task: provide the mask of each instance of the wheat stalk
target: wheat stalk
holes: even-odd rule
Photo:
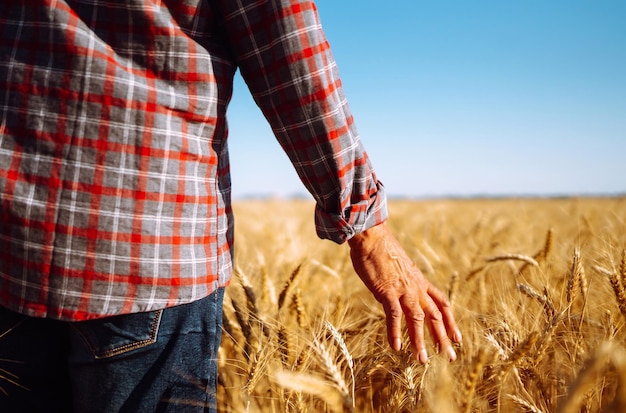
[[[235,315],[244,337],[244,354],[248,359],[251,354],[251,350],[252,342],[254,341],[252,329],[250,324],[249,319],[244,316],[244,310],[239,304],[236,299],[232,298],[231,301],[234,311]]]
[[[552,318],[556,312],[555,306],[549,296],[547,289],[544,289],[544,293],[542,295],[529,285],[521,283],[517,283],[517,288],[525,295],[537,301],[544,306],[545,313],[548,320]]]
[[[267,214],[264,203],[255,203],[240,220],[236,263],[245,263],[235,268],[235,287],[228,288],[223,330],[233,338],[222,342],[219,358],[218,410],[222,411],[283,413],[328,411],[389,412],[555,412],[559,409],[588,413],[626,411],[626,373],[619,355],[626,347],[626,319],[614,315],[625,307],[626,297],[626,198],[611,200],[472,201],[459,203],[447,201],[400,203],[389,224],[420,239],[430,249],[419,248],[438,270],[431,275],[433,284],[443,285],[465,337],[464,347],[473,357],[450,364],[441,357],[431,357],[424,367],[405,357],[409,351],[394,352],[386,346],[385,314],[353,275],[348,250],[306,238],[295,230],[307,226],[304,212],[301,221],[293,222],[294,203],[271,202],[272,214]],[[498,279],[499,260],[512,269],[516,276],[514,284]],[[289,383],[282,385],[274,377],[275,368],[287,370]],[[590,270],[607,278],[607,283],[591,283]],[[485,226],[472,233],[477,213]],[[503,251],[533,251],[535,255],[513,254],[499,254]],[[275,229],[288,220],[289,235]],[[606,342],[613,345],[604,353],[599,350]],[[586,227],[577,225],[584,214]],[[329,282],[318,289],[320,278]],[[539,207],[542,213],[526,214]],[[598,367],[586,367],[594,359]],[[315,391],[315,379],[323,385]],[[531,245],[538,238],[543,245]],[[558,254],[555,234],[559,234]],[[320,353],[319,343],[326,347]]]
[[[248,278],[244,272],[237,266],[235,269],[235,275],[238,276],[241,285],[245,293],[247,300],[248,309],[251,314],[258,314],[257,302],[256,295],[252,286]]]
[[[614,272],[603,267],[599,265],[594,265],[593,267],[597,272],[610,278],[611,277],[615,275],[615,273]]]
[[[469,282],[487,266],[483,265],[475,268],[469,271],[465,277],[466,282]]]
[[[537,344],[537,349],[531,358],[535,366],[539,364],[542,358],[549,346],[552,341],[553,335],[556,328],[563,319],[564,312],[554,315],[548,324],[544,329],[540,337],[538,337]]]
[[[325,345],[316,338],[313,338],[313,348],[320,358],[331,381],[340,392],[345,400],[350,400],[350,404],[354,407],[354,399],[350,397],[351,393],[344,379],[339,367],[335,362]]]
[[[452,306],[454,303],[459,283],[459,273],[455,271],[451,274],[450,281],[448,291],[448,298]]]
[[[315,259],[312,259],[308,262],[313,265],[327,274],[338,280],[342,279],[338,272],[329,266],[322,263]]]
[[[474,358],[471,369],[468,374],[464,384],[464,393],[461,411],[465,413],[470,413],[472,408],[473,403],[472,402],[478,381],[486,362],[487,354],[485,350],[482,347]]]
[[[507,395],[508,398],[524,409],[524,411],[532,413],[542,413],[544,412],[535,406],[535,405],[528,401],[523,399],[520,397],[516,395]]]
[[[25,390],[31,390],[18,382],[19,378],[18,376],[4,369],[0,368],[0,380],[2,380],[13,385]],[[0,385],[0,391],[8,397],[9,393]],[[12,360],[0,359],[0,361],[9,362],[17,362]]]
[[[626,376],[626,357],[623,348],[617,348],[614,343],[606,342],[601,345],[587,361],[569,390],[568,397],[564,399],[558,409],[558,413],[578,413],[581,402],[591,389],[594,384],[602,377],[607,368],[608,363],[612,363],[620,373],[621,379],[619,387],[623,390],[626,383],[625,374]],[[625,396],[619,393],[616,398],[617,403],[621,403]]]
[[[551,251],[553,243],[553,231],[551,227],[547,232],[543,248],[536,253],[532,258],[538,263],[542,262],[546,262]],[[519,271],[520,274],[523,273],[530,264],[525,262],[522,266]]]
[[[506,376],[516,365],[522,358],[528,354],[537,341],[539,337],[538,332],[532,331],[524,341],[517,346],[511,354],[506,360],[506,362],[501,369],[498,375],[497,382],[502,382]]]
[[[607,330],[609,338],[613,338],[616,332],[615,325],[615,320],[611,311],[607,309],[606,311],[605,309],[605,325],[607,326]]]
[[[261,283],[263,287],[263,298],[270,302],[268,306],[273,307],[277,305],[278,301],[277,299],[275,286],[273,281],[264,265],[260,267],[261,277]]]
[[[313,375],[304,373],[295,373],[282,370],[275,372],[272,376],[272,380],[281,387],[287,389],[300,393],[306,393],[317,397],[325,401],[330,409],[335,412],[345,412],[346,402],[344,396],[337,388],[334,384],[329,381]]]
[[[351,354],[347,347],[345,342],[339,331],[335,328],[333,324],[326,320],[325,326],[330,332],[335,342],[338,346],[348,366],[351,376],[351,398],[354,404],[355,398],[355,385],[354,366],[354,362]]]
[[[547,259],[552,249],[553,243],[553,229],[549,228],[547,231],[545,240],[542,249],[537,252],[533,257],[537,262],[545,262]]]
[[[526,255],[510,253],[506,254],[503,254],[486,258],[485,261],[489,263],[499,261],[508,261],[506,260],[520,261],[524,262],[535,267],[539,267],[538,262],[533,258]]]
[[[260,374],[258,374],[257,370],[259,366],[259,362],[260,356],[258,351],[255,351],[250,358],[251,362],[249,366],[248,373],[248,378],[246,384],[244,385],[244,389],[248,395],[251,395],[254,389],[260,378]]]

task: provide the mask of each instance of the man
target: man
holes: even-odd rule
[[[445,296],[424,278],[388,230],[385,195],[357,135],[331,52],[320,25],[315,7],[311,0],[130,0],[126,1],[26,0],[0,4],[0,359],[16,361],[4,369],[17,375],[8,379],[29,389],[14,386],[0,401],[1,411],[149,412],[215,408],[216,355],[220,340],[223,290],[231,278],[233,231],[227,146],[226,110],[237,68],[305,185],[316,200],[316,226],[319,236],[341,243],[348,241],[355,270],[385,309],[389,341],[393,349],[400,349],[402,315],[406,316],[411,343],[420,362],[427,361],[424,333],[425,323],[442,351],[455,360],[451,339],[460,343],[461,336]]]

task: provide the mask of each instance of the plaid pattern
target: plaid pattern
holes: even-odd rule
[[[231,209],[226,114],[234,73],[239,68],[254,97],[307,189],[316,199],[316,225],[319,236],[341,242],[386,218],[385,196],[359,140],[342,88],[335,64],[312,1],[284,0],[110,0],[20,0],[0,2],[0,305],[32,316],[77,320],[156,309],[194,301],[229,283],[232,270],[233,219]]]

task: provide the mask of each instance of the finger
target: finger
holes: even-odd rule
[[[450,361],[456,360],[456,354],[449,337],[443,319],[443,315],[439,308],[437,303],[428,295],[421,303],[426,316],[426,321],[432,337],[439,351],[443,351],[448,357]]]
[[[386,315],[386,320],[388,341],[393,350],[398,351],[401,349],[401,334],[402,308],[396,299],[391,301],[387,301],[382,304]]]
[[[402,309],[406,317],[408,332],[412,345],[412,349],[415,356],[423,365],[428,361],[428,356],[425,343],[424,334],[424,330],[425,314],[420,304],[417,302],[410,300],[401,300]]]
[[[456,353],[448,336],[443,319],[442,314],[433,301],[425,310],[426,314],[426,320],[432,337],[439,349],[447,355],[450,361],[456,360]]]
[[[460,344],[462,341],[462,334],[455,320],[451,305],[448,299],[442,291],[430,284],[428,288],[428,293],[435,303],[441,312],[443,317],[443,322],[446,328],[447,334],[454,342]]]

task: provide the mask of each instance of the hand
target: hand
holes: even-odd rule
[[[457,358],[451,342],[461,343],[462,338],[461,333],[455,321],[449,300],[442,292],[429,282],[408,256],[397,240],[391,233],[386,223],[382,223],[355,236],[349,240],[351,259],[356,272],[374,296],[383,306],[386,316],[387,331],[389,343],[394,350],[401,350],[401,328],[402,314],[406,316],[409,336],[415,356],[422,363],[426,363],[428,357],[424,337],[424,324],[426,323],[438,348],[446,353],[452,362]]]

